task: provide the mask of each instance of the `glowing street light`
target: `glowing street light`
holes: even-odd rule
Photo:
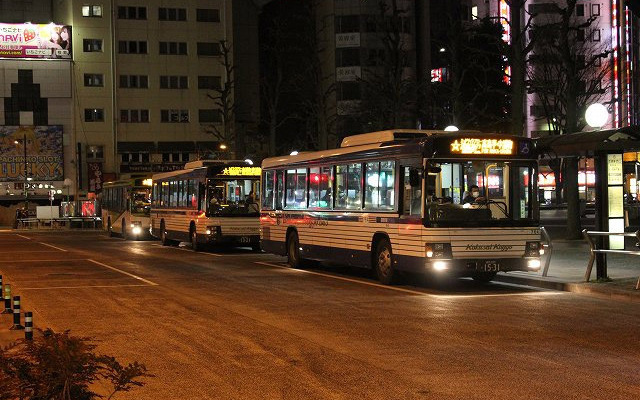
[[[455,132],[459,131],[459,128],[453,125],[448,125],[444,130],[444,131],[451,132]]]
[[[294,152],[293,150],[290,154],[290,156],[295,156],[299,154],[299,152],[294,150]]]
[[[253,165],[253,161],[250,159],[246,159],[244,160],[247,164],[252,165]]]
[[[595,103],[588,107],[585,113],[585,118],[587,123],[590,127],[598,129],[603,127],[607,122],[609,118],[609,114],[606,107],[599,103]]]
[[[219,149],[221,150],[225,150],[227,149],[227,145],[225,144],[220,144]]]

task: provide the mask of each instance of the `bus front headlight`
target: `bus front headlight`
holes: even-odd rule
[[[528,260],[527,265],[528,268],[534,270],[540,269],[541,263],[539,259],[531,259],[533,260]]]

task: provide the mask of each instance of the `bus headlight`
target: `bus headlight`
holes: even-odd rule
[[[446,262],[444,261],[437,261],[433,263],[433,269],[440,272],[445,270],[448,269],[448,266]]]
[[[132,233],[135,235],[140,235],[142,232],[142,228],[139,226],[134,226],[132,229]]]
[[[541,263],[539,259],[531,259],[533,260],[528,260],[527,265],[528,268],[534,270],[540,269]]]
[[[444,258],[449,257],[449,249],[448,244],[440,243],[425,243],[425,256],[428,258]]]

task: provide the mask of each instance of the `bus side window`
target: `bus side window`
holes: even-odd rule
[[[204,184],[200,182],[198,185],[198,196],[199,202],[198,211],[202,211],[206,209],[206,197],[205,195],[206,189]]]
[[[283,199],[285,190],[284,183],[284,171],[281,170],[276,172],[276,202],[275,209],[278,210],[282,210]]]

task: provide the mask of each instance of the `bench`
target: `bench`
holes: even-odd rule
[[[640,231],[636,231],[635,233],[618,233],[595,231],[587,231],[585,228],[582,232],[585,239],[590,247],[590,257],[585,276],[585,282],[589,282],[596,254],[620,254],[640,256],[640,250],[625,250],[603,249],[598,248],[592,237],[608,237],[612,236],[627,237],[634,237],[638,240],[635,247],[640,247]],[[636,290],[640,290],[640,276],[635,287]]]

